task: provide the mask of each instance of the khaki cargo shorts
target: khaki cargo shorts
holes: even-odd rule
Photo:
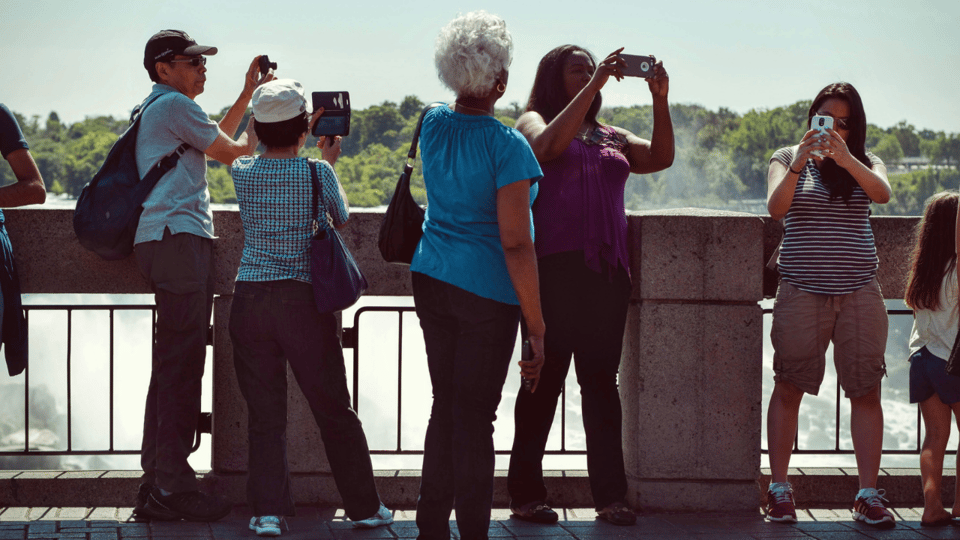
[[[807,293],[781,279],[773,310],[771,339],[774,350],[774,363],[775,381],[789,382],[808,394],[817,395],[825,373],[825,353],[832,339],[834,346],[834,361],[840,384],[848,398],[862,397],[877,385],[885,374],[884,356],[888,329],[888,317],[878,282],[875,277],[872,282],[852,293],[836,296]]]

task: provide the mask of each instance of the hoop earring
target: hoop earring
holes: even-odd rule
[[[500,93],[505,93],[506,87],[504,83],[503,82],[499,82],[496,88],[496,90]]]

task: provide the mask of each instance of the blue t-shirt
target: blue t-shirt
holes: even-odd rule
[[[155,84],[146,101],[160,94],[159,98],[143,111],[140,121],[136,149],[137,166],[142,178],[157,163],[185,142],[190,146],[180,158],[177,164],[160,179],[144,203],[134,243],[161,240],[167,227],[172,234],[187,233],[206,238],[214,238],[213,217],[210,208],[210,197],[206,176],[206,157],[203,152],[217,139],[220,132],[219,127],[193,100],[167,85]]]
[[[428,206],[423,235],[411,265],[411,271],[423,273],[482,297],[513,305],[519,304],[507,270],[499,232],[496,197],[498,189],[518,181],[531,180],[530,201],[532,205],[537,193],[537,180],[542,177],[541,169],[527,141],[517,130],[507,127],[492,117],[463,115],[441,105],[429,111],[423,121],[420,141],[423,175],[428,197]],[[529,226],[533,237],[532,213]]]
[[[6,106],[0,103],[0,154],[4,159],[11,153],[17,150],[24,149],[28,149],[28,145],[17,122],[15,117]]]

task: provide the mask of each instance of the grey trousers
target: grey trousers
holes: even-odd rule
[[[154,484],[171,493],[197,490],[196,474],[187,461],[195,434],[200,410],[201,386],[213,300],[213,240],[190,234],[172,234],[166,229],[162,240],[136,244],[135,253],[140,271],[149,281],[155,296],[157,315],[155,339],[153,344],[152,371],[146,403],[141,456],[144,482]]]

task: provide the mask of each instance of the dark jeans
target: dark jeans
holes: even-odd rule
[[[623,460],[621,425],[622,415],[617,383],[623,336],[631,286],[626,271],[620,268],[611,281],[586,267],[582,251],[550,255],[539,260],[541,304],[547,331],[545,337],[545,362],[536,393],[520,392],[515,407],[515,434],[508,474],[508,488],[514,508],[535,501],[545,501],[547,495],[543,480],[542,461],[546,443],[556,410],[558,399],[573,356],[582,399],[582,415],[586,438],[588,471],[593,499],[598,510],[612,503],[625,500],[627,489]]]
[[[461,540],[487,539],[492,503],[494,466],[493,425],[516,339],[520,315],[519,307],[484,298],[415,271],[412,278],[416,310],[424,336],[429,370],[433,391],[433,402],[425,440],[422,478],[416,517],[420,540],[447,540],[451,538],[449,520],[454,505]]]
[[[141,455],[144,482],[155,484],[171,493],[197,490],[196,474],[187,462],[195,435],[200,408],[201,388],[213,299],[213,241],[190,234],[171,234],[167,229],[162,240],[136,244],[135,251],[140,272],[149,280],[155,296],[157,315],[151,378],[147,395]]]
[[[286,452],[287,390],[286,366],[288,362],[319,427],[328,460],[348,518],[356,521],[371,517],[379,510],[380,502],[374,480],[367,442],[360,421],[351,405],[337,323],[334,314],[321,314],[316,310],[312,285],[292,280],[267,282],[236,282],[229,324],[238,384],[248,406],[249,468],[247,498],[254,515],[295,515]]]

